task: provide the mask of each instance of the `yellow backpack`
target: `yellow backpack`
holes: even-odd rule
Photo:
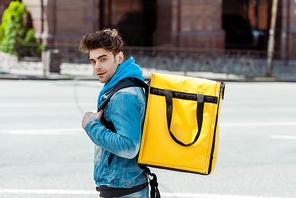
[[[140,150],[138,159],[138,163],[148,166],[173,170],[182,171],[207,175],[213,171],[217,160],[219,139],[218,128],[218,120],[222,99],[224,96],[225,83],[221,82],[197,78],[153,73],[151,79],[148,96],[145,119]]]

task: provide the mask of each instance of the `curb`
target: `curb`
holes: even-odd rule
[[[1,74],[0,72],[0,80],[51,80],[71,80],[92,81],[97,81],[98,79],[94,76],[67,76],[59,74],[51,74],[46,76],[36,75],[23,75],[5,74]],[[205,79],[218,81],[229,82],[296,82],[296,78],[285,78],[265,77],[245,78],[221,78],[217,77],[217,78],[213,77],[209,77]],[[149,80],[150,78],[146,75],[147,76],[144,75],[145,80]],[[206,78],[204,77],[198,77],[201,78]]]
[[[72,80],[74,79],[70,77],[60,76],[42,76],[26,75],[13,75],[7,74],[3,75],[3,74],[1,75],[0,73],[0,79],[7,80]]]

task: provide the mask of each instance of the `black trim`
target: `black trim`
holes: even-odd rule
[[[96,187],[96,190],[101,193],[100,194],[101,197],[119,197],[124,196],[138,192],[145,189],[148,185],[148,182],[129,188],[116,188],[104,186]]]
[[[212,147],[211,154],[209,162],[209,165],[208,174],[210,174],[212,170],[212,166],[213,158],[215,147],[216,136],[218,121],[219,113],[220,103],[221,97],[223,101],[224,97],[224,94],[225,84],[222,82],[221,81],[219,95],[219,100],[217,108],[217,114],[215,124],[214,134],[213,138],[213,142]]]
[[[144,166],[149,166],[149,167],[161,169],[166,170],[181,172],[188,173],[192,173],[202,175],[209,175],[206,173],[202,173],[194,171],[190,171],[182,169],[173,168],[161,166],[154,165],[144,164],[139,163],[139,165]]]
[[[196,101],[197,99],[197,94],[173,91],[173,98],[189,100],[193,100]],[[150,87],[150,94],[162,96],[165,96],[165,89],[161,89],[152,87]],[[214,96],[210,96],[206,95],[204,97],[204,102],[217,104],[218,101],[218,97]]]

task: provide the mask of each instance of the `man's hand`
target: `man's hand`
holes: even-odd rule
[[[90,112],[86,112],[84,116],[83,115],[82,124],[83,129],[85,129],[85,127],[89,121],[93,120],[94,119],[98,119],[100,120],[102,116],[103,112],[103,110],[99,111],[101,112],[96,113]]]

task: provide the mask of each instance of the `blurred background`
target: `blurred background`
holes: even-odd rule
[[[0,35],[1,48],[6,54],[1,53],[0,72],[5,73],[12,72],[16,65],[21,69],[40,70],[44,75],[52,73],[66,73],[70,75],[87,73],[91,72],[83,64],[88,62],[87,56],[78,52],[77,47],[84,34],[106,28],[115,28],[119,30],[126,45],[125,50],[126,56],[134,56],[138,64],[143,68],[176,71],[182,71],[186,76],[188,72],[207,72],[240,75],[245,78],[250,78],[266,76],[289,79],[294,78],[295,74],[296,34],[296,4],[294,0],[280,0],[273,6],[273,0],[210,0],[206,1],[198,0],[192,1],[170,0],[65,0],[22,0],[22,5],[11,5],[10,11],[4,12],[13,0],[0,0],[0,17],[2,21]],[[9,57],[6,53],[15,55]],[[16,17],[9,18],[12,14]],[[271,44],[268,49],[269,39]],[[272,7],[276,11],[272,13]]]

